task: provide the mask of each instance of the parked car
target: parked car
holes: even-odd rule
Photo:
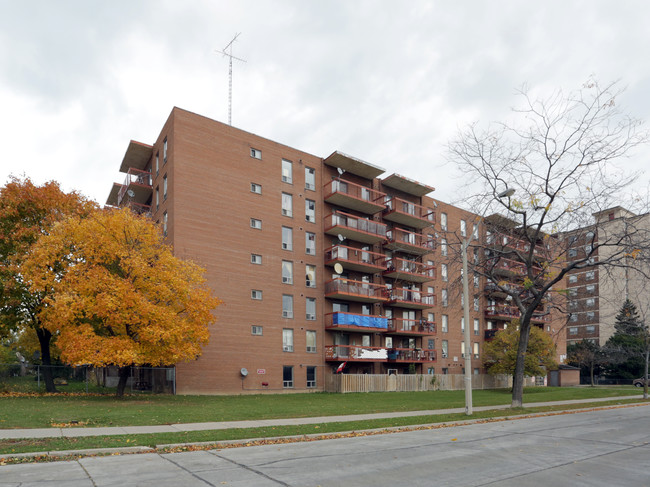
[[[645,381],[644,378],[639,378],[634,380],[633,381],[633,385],[636,387],[643,387]],[[650,378],[648,381],[648,385],[650,386]]]

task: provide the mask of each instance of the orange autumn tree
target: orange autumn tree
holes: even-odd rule
[[[46,295],[43,291],[34,292],[30,290],[24,281],[23,266],[33,247],[39,239],[48,234],[56,223],[72,216],[83,217],[96,210],[96,204],[76,192],[65,193],[53,180],[37,187],[29,178],[19,178],[11,176],[7,184],[0,188],[0,337],[10,334],[28,342],[38,339],[43,376],[47,392],[56,392],[51,369],[51,346],[53,335],[43,324],[40,319],[40,314]]]
[[[164,243],[160,229],[150,220],[124,209],[100,211],[84,219],[70,219],[56,226],[50,235],[38,241],[25,268],[33,292],[47,292],[47,305],[39,316],[48,329],[58,333],[57,343],[63,360],[72,364],[89,364],[95,366],[115,365],[119,367],[118,397],[123,395],[130,368],[134,365],[163,366],[197,358],[209,338],[209,325],[215,321],[211,312],[220,302],[205,284],[204,269],[193,263],[175,257],[170,246]]]

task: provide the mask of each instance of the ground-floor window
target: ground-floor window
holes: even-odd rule
[[[307,366],[306,371],[307,388],[315,388],[316,386],[316,367],[314,366]]]
[[[283,366],[283,387],[286,388],[292,388],[294,387],[293,376],[293,366]]]

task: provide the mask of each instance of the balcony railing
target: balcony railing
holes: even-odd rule
[[[518,319],[522,316],[519,310],[516,306],[500,305],[493,305],[485,307],[485,316],[491,318],[496,318],[506,320]],[[550,315],[541,311],[533,313],[531,320],[533,322],[542,322],[544,323],[552,321]]]
[[[386,197],[385,203],[387,208],[384,211],[384,219],[392,221],[415,228],[425,228],[431,226],[435,223],[435,212],[431,209],[416,204],[396,197]]]
[[[327,183],[323,188],[324,200],[328,203],[344,207],[371,214],[377,213],[385,208],[383,201],[385,194],[371,188],[337,178]]]
[[[424,282],[434,280],[436,277],[436,268],[423,263],[399,258],[393,258],[386,261],[386,269],[383,273],[384,276],[390,278],[413,282]]]
[[[432,362],[436,360],[436,355],[434,350],[407,349],[390,348],[349,345],[329,345],[325,347],[325,360],[336,361],[344,360],[349,361],[402,362]]]
[[[386,267],[385,262],[386,258],[384,254],[377,253],[369,251],[342,245],[335,245],[325,250],[325,265],[332,265],[339,263],[346,269],[362,271],[368,273],[373,273],[383,271]]]
[[[514,275],[521,276],[525,275],[527,272],[526,266],[524,263],[520,262],[514,260],[500,257],[502,258],[491,258],[487,265],[492,265],[492,269],[494,273],[510,276]]]
[[[374,302],[387,301],[386,292],[386,286],[372,283],[341,278],[336,278],[325,283],[325,296],[331,298],[365,302]]]
[[[355,216],[344,212],[337,211],[325,217],[325,233],[336,236],[340,235],[345,238],[366,243],[378,243],[385,240],[387,227],[385,224],[371,220]]]
[[[417,255],[421,255],[432,252],[435,248],[435,240],[431,236],[423,234],[411,232],[398,227],[394,227],[386,232],[387,243],[385,243],[385,247],[391,250],[397,250]]]
[[[152,193],[152,176],[150,172],[132,168],[130,168],[127,172],[124,183],[120,188],[117,198],[117,202],[118,206],[122,206],[123,199],[128,198],[129,201],[133,201],[142,204],[146,203],[149,199]]]
[[[486,243],[496,247],[509,248],[520,252],[524,254],[528,253],[530,249],[530,243],[523,239],[499,233],[492,233],[486,236]],[[533,251],[533,255],[537,258],[544,258],[546,255],[546,250],[542,244],[537,244]]]
[[[133,201],[129,201],[123,206],[129,208],[134,212],[138,214],[146,216],[151,217],[151,206],[149,205],[141,204]]]
[[[424,320],[414,320],[394,318],[388,318],[388,332],[397,334],[418,335],[431,335],[436,333],[436,323]]]
[[[358,314],[345,312],[334,312],[325,314],[325,327],[328,329],[343,329],[365,331],[376,331],[383,332],[388,330],[388,319],[382,316]]]
[[[435,295],[412,289],[400,288],[392,288],[386,290],[386,293],[389,303],[397,306],[418,309],[424,309],[432,307],[435,305]]]

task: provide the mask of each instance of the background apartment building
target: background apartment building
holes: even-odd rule
[[[465,325],[473,327],[473,373],[483,373],[480,354],[486,335],[500,324],[491,314],[484,280],[473,277],[470,324],[463,323],[459,289],[460,266],[456,249],[459,235],[483,236],[483,223],[470,213],[431,198],[432,187],[396,174],[383,177],[384,169],[336,151],[324,159],[175,107],[153,145],[130,141],[119,171],[127,174],[124,183],[114,184],[106,204],[130,207],[160,223],[177,256],[193,260],[206,268],[208,283],[224,304],[215,311],[218,321],[211,329],[211,340],[195,362],[176,364],[177,393],[219,393],[322,390],[327,377],[336,372],[380,374],[427,373],[463,373],[465,351],[461,332]]]
[[[650,214],[638,215],[619,206],[594,213],[594,224],[565,234],[567,261],[586,259],[594,264],[601,260],[609,260],[614,255],[622,252],[627,255],[616,259],[619,265],[603,267],[595,265],[572,271],[567,276],[567,320],[567,344],[572,344],[585,339],[603,346],[615,332],[614,325],[616,315],[626,299],[632,299],[646,323],[650,317],[650,299],[648,295],[647,280],[643,273],[649,271],[647,264],[640,259],[635,259],[633,255],[635,235],[645,238],[646,233],[650,228]],[[612,238],[621,241],[620,245],[603,245]],[[629,233],[629,240],[618,237]],[[628,253],[626,245],[631,249]]]

